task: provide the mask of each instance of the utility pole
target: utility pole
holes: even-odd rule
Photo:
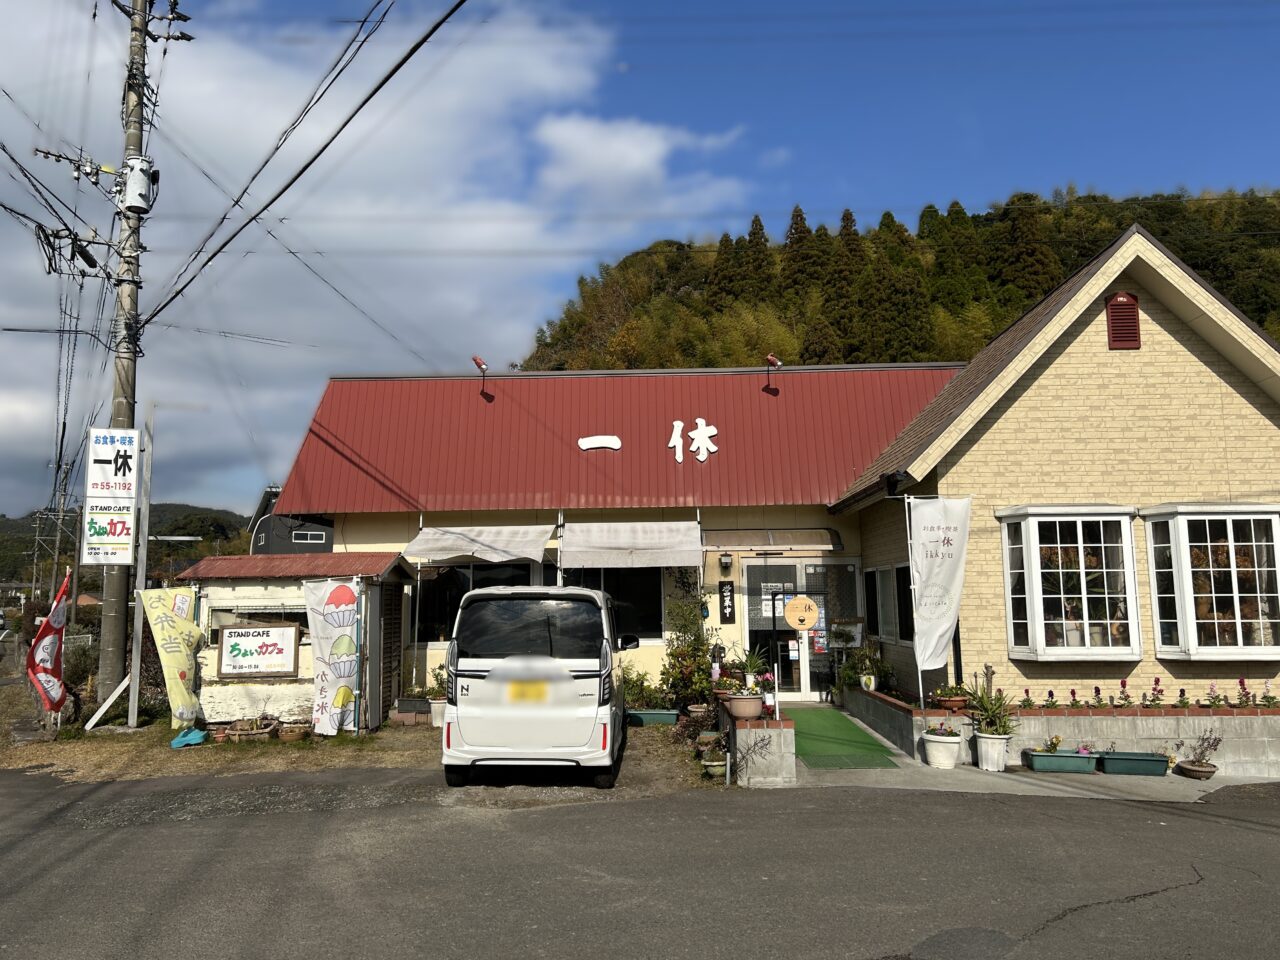
[[[150,163],[143,157],[145,108],[147,93],[146,63],[149,8],[149,0],[131,0],[128,58],[123,100],[124,160],[118,183],[122,184],[119,262],[116,278],[116,308],[113,325],[115,353],[111,428],[134,428],[140,278],[141,224],[150,203],[131,203],[131,180],[146,177],[145,197],[150,198]],[[98,689],[107,692],[114,690],[124,676],[126,627],[131,569],[126,565],[112,565],[105,567],[98,681]]]

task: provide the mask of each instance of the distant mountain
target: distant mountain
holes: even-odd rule
[[[248,552],[247,526],[251,518],[231,511],[177,503],[153,503],[150,512],[150,535],[200,536],[202,541],[166,543],[161,546],[153,545],[149,564],[153,573],[161,569],[167,572],[205,555],[219,553]],[[27,582],[31,576],[31,562],[35,528],[35,511],[22,517],[13,518],[0,516],[0,581],[17,580]],[[99,578],[95,570],[82,570],[80,585],[82,592],[97,585]],[[64,534],[60,562],[70,564],[73,558],[74,543]],[[41,559],[42,572],[40,582],[47,584],[50,558],[46,553]]]

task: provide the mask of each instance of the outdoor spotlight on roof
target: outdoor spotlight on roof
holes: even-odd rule
[[[485,382],[488,368],[487,364],[481,356],[477,355],[473,355],[471,359],[476,368],[481,372],[482,376],[481,388],[480,392],[482,396],[487,396],[485,389]]]
[[[774,353],[769,353],[766,357],[766,384],[764,391],[772,394],[776,394],[776,388],[773,388],[771,382],[771,374],[774,370],[783,368],[783,363]]]

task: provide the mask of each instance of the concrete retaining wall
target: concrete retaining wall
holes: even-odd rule
[[[1249,709],[1168,709],[1139,711],[1135,708],[1126,710],[1043,710],[1021,711],[1016,715],[1018,726],[1009,745],[1009,763],[1022,763],[1022,751],[1038,747],[1054,735],[1062,737],[1062,750],[1073,750],[1083,743],[1093,744],[1093,749],[1186,754],[1202,732],[1212,727],[1224,742],[1212,759],[1224,775],[1280,778],[1280,710]],[[926,726],[944,720],[960,730],[965,743],[960,756],[961,764],[976,765],[973,725],[966,715],[931,709],[923,712],[882,695],[847,689],[840,694],[843,707],[853,716],[910,755],[923,762],[922,735]],[[1181,751],[1174,746],[1180,740],[1185,742]]]
[[[734,769],[734,778],[740,786],[751,788],[765,788],[794,786],[797,782],[794,722],[784,717],[778,720],[735,721],[721,702],[719,706],[719,728],[730,732],[730,752],[736,758],[747,755],[747,759]]]

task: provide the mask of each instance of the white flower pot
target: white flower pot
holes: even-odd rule
[[[860,680],[861,686],[864,691],[873,692],[876,690],[877,679],[875,674],[867,674],[865,675],[861,675]]]
[[[963,741],[962,737],[952,737],[931,735],[926,732],[923,737],[926,763],[930,766],[945,769],[951,769],[958,765],[960,747]]]
[[[981,770],[995,772],[1002,772],[1006,769],[1007,747],[1011,735],[994,735],[975,732],[975,737],[977,741],[977,749],[978,765]]]

